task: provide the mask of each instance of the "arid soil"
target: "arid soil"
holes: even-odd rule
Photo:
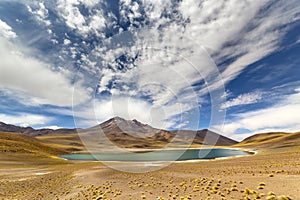
[[[98,162],[75,162],[67,161],[53,157],[20,153],[0,153],[0,199],[121,199],[217,199],[296,199],[300,199],[300,148],[284,148],[286,149],[260,151],[255,155],[251,156],[216,160],[185,163],[174,163],[165,168],[157,171],[144,173],[129,173],[116,171]]]

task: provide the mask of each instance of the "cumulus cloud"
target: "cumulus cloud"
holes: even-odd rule
[[[45,6],[44,2],[39,2],[36,7],[37,8],[33,8],[29,6],[27,6],[28,11],[35,16],[38,21],[46,25],[46,26],[50,26],[51,25],[51,21],[46,19],[48,18],[48,10]]]
[[[17,35],[8,24],[0,19],[0,38],[1,36],[8,39],[12,39],[17,37]]]
[[[52,118],[41,115],[30,114],[24,113],[19,113],[21,114],[14,115],[0,114],[0,121],[5,123],[10,124],[18,125],[24,127],[40,125],[44,125],[52,121],[53,120]]]
[[[250,92],[252,93],[248,93],[242,94],[235,98],[231,99],[223,104],[222,104],[221,108],[223,109],[227,109],[231,107],[242,105],[252,104],[255,103],[262,98],[262,93],[260,92]]]
[[[101,10],[96,10],[93,14],[86,16],[82,14],[78,6],[82,4],[90,8],[96,5],[98,1],[90,0],[59,0],[57,3],[57,8],[59,15],[67,22],[65,22],[67,26],[73,30],[74,30],[81,34],[82,36],[87,37],[89,34],[94,33],[99,37],[103,37],[103,30],[106,26],[105,22],[106,22]]]

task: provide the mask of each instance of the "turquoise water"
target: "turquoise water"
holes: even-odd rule
[[[112,161],[135,162],[168,161],[172,161],[176,160],[178,161],[199,160],[212,159],[224,157],[241,156],[250,155],[251,153],[235,149],[213,148],[215,149],[189,149],[185,151],[181,150],[166,150],[156,151],[141,153],[124,153],[120,154],[108,153],[83,154],[77,153],[59,156],[63,158],[70,160],[79,160],[98,161],[96,160],[105,161]]]

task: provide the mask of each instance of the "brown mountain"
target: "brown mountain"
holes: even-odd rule
[[[185,130],[168,131],[151,127],[150,125],[144,124],[136,120],[126,120],[119,117],[115,117],[96,126],[86,129],[57,129],[59,130],[44,129],[36,130],[30,127],[24,128],[12,125],[8,125],[3,123],[0,124],[0,131],[22,133],[26,135],[32,136],[49,143],[58,143],[63,142],[63,146],[69,148],[75,144],[76,148],[79,148],[82,144],[78,136],[77,131],[78,131],[81,138],[85,137],[86,141],[90,141],[94,144],[101,145],[105,144],[101,137],[99,138],[99,131],[103,132],[109,140],[120,147],[133,148],[150,148],[161,147],[171,142],[178,145],[190,143],[193,135],[195,136],[193,143],[201,145],[210,145],[227,146],[236,144],[237,142],[233,140],[206,129],[197,131]],[[63,136],[64,140],[58,140],[57,138],[62,139]],[[96,141],[95,138],[98,138]]]
[[[21,127],[9,124],[6,124],[2,122],[0,122],[0,132],[6,132],[17,133],[21,133],[25,135],[34,137],[43,135],[54,134],[63,134],[76,133],[76,129],[59,129],[55,130],[51,129],[34,129],[31,127]]]
[[[192,143],[197,144],[225,146],[236,144],[237,142],[233,140],[206,129],[202,130],[195,131],[189,130],[182,130],[170,131],[158,129],[142,123],[136,120],[126,120],[119,117],[116,117],[109,120],[89,129],[82,130],[82,134],[87,133],[95,138],[100,128],[110,141],[111,141],[119,146],[124,147],[160,147],[172,142],[179,145],[182,144],[189,144],[189,141],[191,141],[193,134],[195,137]]]

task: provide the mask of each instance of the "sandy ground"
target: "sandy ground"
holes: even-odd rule
[[[100,163],[94,162],[71,162],[53,158],[45,157],[38,157],[27,155],[8,155],[6,154],[0,155],[0,199],[110,199],[118,199],[122,200],[133,199],[156,199],[160,197],[164,199],[234,199],[300,199],[300,149],[286,150],[260,152],[253,156],[189,163],[174,163],[165,168],[157,171],[144,173],[127,173],[114,170]]]

